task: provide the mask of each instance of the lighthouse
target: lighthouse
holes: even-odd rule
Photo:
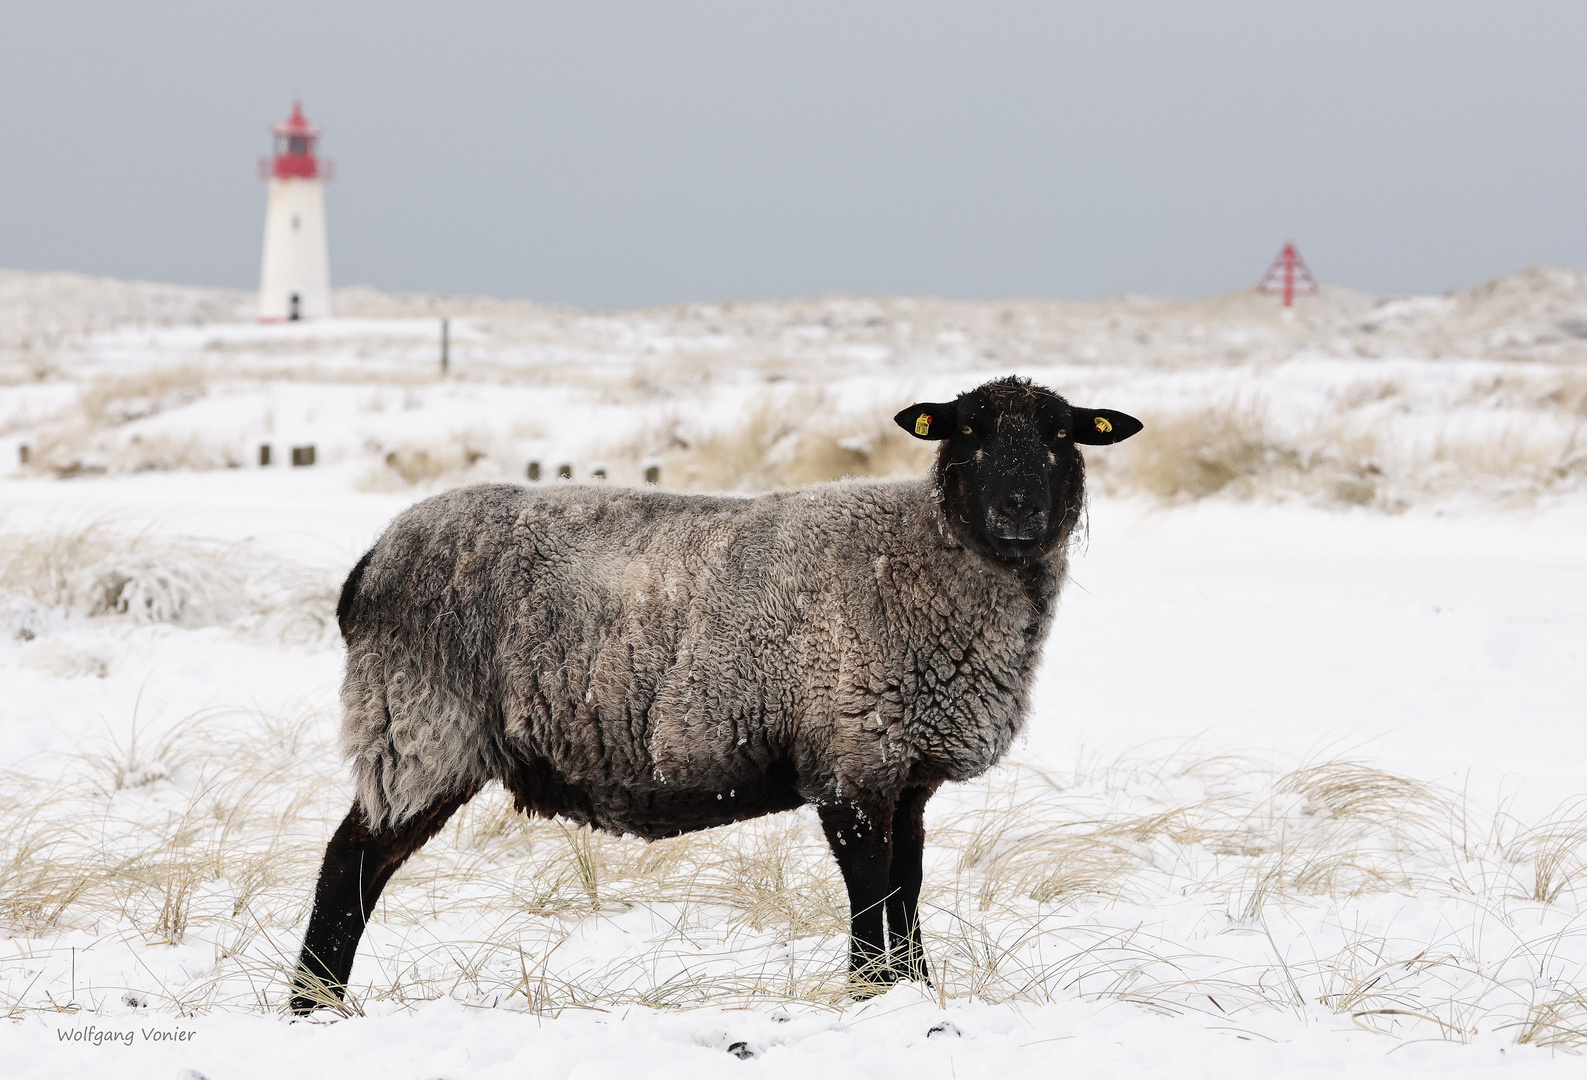
[[[323,187],[328,176],[315,151],[321,131],[307,121],[297,101],[287,121],[273,127],[274,158],[260,162],[260,172],[269,182],[258,313],[262,321],[297,320],[331,315]]]

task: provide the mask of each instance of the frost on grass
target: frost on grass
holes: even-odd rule
[[[236,626],[291,644],[320,641],[333,622],[338,577],[335,570],[291,564],[248,543],[228,544],[199,538],[126,531],[102,521],[75,528],[23,533],[0,533],[0,634],[26,642],[42,634],[54,618],[115,618],[134,623],[165,623],[183,627]]]
[[[1185,755],[1055,775],[1017,766],[943,794],[931,807],[923,905],[928,955],[942,999],[1020,1002],[1118,1000],[1166,1013],[1200,1012],[1238,1028],[1276,1010],[1320,1023],[1348,1022],[1395,1038],[1492,1039],[1574,1048],[1587,1046],[1587,947],[1578,928],[1587,880],[1587,824],[1578,805],[1531,826],[1473,806],[1465,796],[1355,762],[1318,762],[1287,771],[1252,759]],[[351,797],[328,742],[329,717],[290,722],[242,714],[200,718],[154,746],[105,744],[0,783],[0,1001],[11,1016],[63,1008],[118,1013],[129,993],[153,1011],[276,1010],[283,999],[324,841]],[[824,1008],[842,1000],[847,924],[843,889],[814,817],[801,811],[651,844],[517,815],[503,792],[489,790],[463,812],[393,880],[371,925],[346,1012],[389,1011],[439,997],[540,1012],[631,1003],[663,1007],[795,1002]]]

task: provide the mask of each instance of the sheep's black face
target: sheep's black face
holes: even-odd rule
[[[1084,461],[1076,444],[1108,444],[1134,435],[1144,426],[1131,416],[1109,410],[1076,408],[1050,390],[1013,377],[987,383],[947,403],[919,403],[899,412],[894,421],[917,438],[943,441],[935,469],[945,515],[961,541],[983,553],[1003,560],[1024,560],[1045,555],[1063,544],[1077,524],[1084,496]]]

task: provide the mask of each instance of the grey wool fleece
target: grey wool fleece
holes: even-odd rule
[[[928,482],[840,482],[753,498],[703,497],[606,487],[478,485],[426,499],[396,518],[349,582],[343,745],[354,764],[358,803],[372,827],[402,822],[440,797],[512,775],[539,777],[544,808],[610,831],[656,838],[773,810],[767,777],[783,769],[801,801],[876,805],[908,785],[972,778],[997,763],[1023,725],[1028,691],[1067,565],[1061,551],[1023,565],[995,563],[956,542]]]

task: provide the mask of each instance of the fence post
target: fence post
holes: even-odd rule
[[[449,319],[444,317],[441,321],[441,342],[440,365],[441,373],[443,377],[447,375],[449,368]]]

